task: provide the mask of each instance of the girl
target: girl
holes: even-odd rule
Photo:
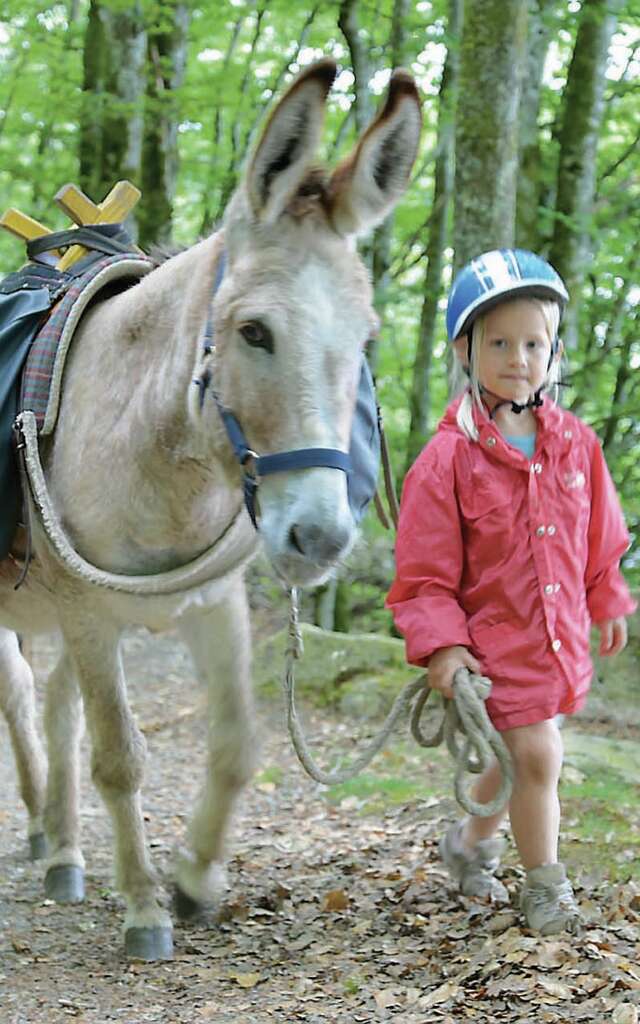
[[[574,713],[584,705],[592,671],[588,642],[591,622],[600,628],[600,654],[613,656],[625,647],[627,635],[625,618],[636,606],[619,572],[619,562],[629,540],[615,491],[594,432],[544,394],[557,383],[562,346],[556,334],[567,293],[561,278],[545,260],[524,250],[498,250],[473,259],[455,279],[448,302],[447,327],[464,393],[449,407],[434,436],[413,465],[404,484],[396,551],[397,575],[386,601],[405,640],[409,663],[428,667],[430,685],[451,699],[453,675],[460,666],[488,676],[493,684],[486,710],[511,752],[515,777],[508,815],[526,877],[519,902],[528,927],[545,935],[578,926],[579,912],[563,864],[558,862],[559,806],[557,789],[562,761],[562,739],[554,716]],[[503,843],[493,837],[507,808],[492,818],[471,817],[452,826],[440,842],[441,858],[465,895],[503,899],[507,892],[494,876]],[[496,796],[500,772],[494,764],[477,781],[473,796],[484,803]]]

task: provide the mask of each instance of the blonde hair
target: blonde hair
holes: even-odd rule
[[[464,367],[456,353],[453,357],[451,376],[451,391],[454,396],[464,392],[456,417],[458,425],[468,439],[477,441],[479,437],[473,412],[475,406],[484,413],[484,406],[481,391],[481,384],[478,377],[479,353],[485,338],[486,311],[474,321],[471,331],[471,349],[468,370]],[[555,301],[526,296],[526,299],[537,307],[542,314],[552,350],[557,336],[560,318],[560,308]],[[553,400],[557,401],[560,372],[560,359],[553,357],[541,388],[554,388]],[[513,300],[505,298],[505,302],[521,300],[522,296],[514,296]]]

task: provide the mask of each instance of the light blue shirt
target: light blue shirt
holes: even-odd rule
[[[504,439],[508,444],[522,452],[528,460],[532,459],[535,450],[536,438],[536,433],[520,436],[504,435]]]

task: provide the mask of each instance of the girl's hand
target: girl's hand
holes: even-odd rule
[[[624,649],[627,643],[628,634],[626,617],[621,617],[604,621],[596,624],[600,632],[600,639],[599,654],[602,656],[609,656],[616,655]]]
[[[459,668],[464,667],[476,674],[481,674],[481,668],[480,664],[467,648],[462,646],[452,646],[437,650],[431,655],[428,665],[428,682],[430,687],[440,692],[447,698],[451,699],[453,695],[453,680],[455,673]]]

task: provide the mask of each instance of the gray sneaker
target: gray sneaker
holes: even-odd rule
[[[529,870],[521,893],[520,906],[528,927],[544,936],[566,931],[574,934],[580,930],[581,915],[570,883],[567,879],[564,864],[558,863],[543,866]]]
[[[463,846],[461,834],[463,823],[459,822],[450,827],[440,841],[439,850],[442,859],[449,873],[459,884],[460,891],[464,896],[488,899],[497,902],[504,902],[509,899],[505,886],[494,877],[506,844],[504,839],[494,839],[478,841],[470,852]]]

